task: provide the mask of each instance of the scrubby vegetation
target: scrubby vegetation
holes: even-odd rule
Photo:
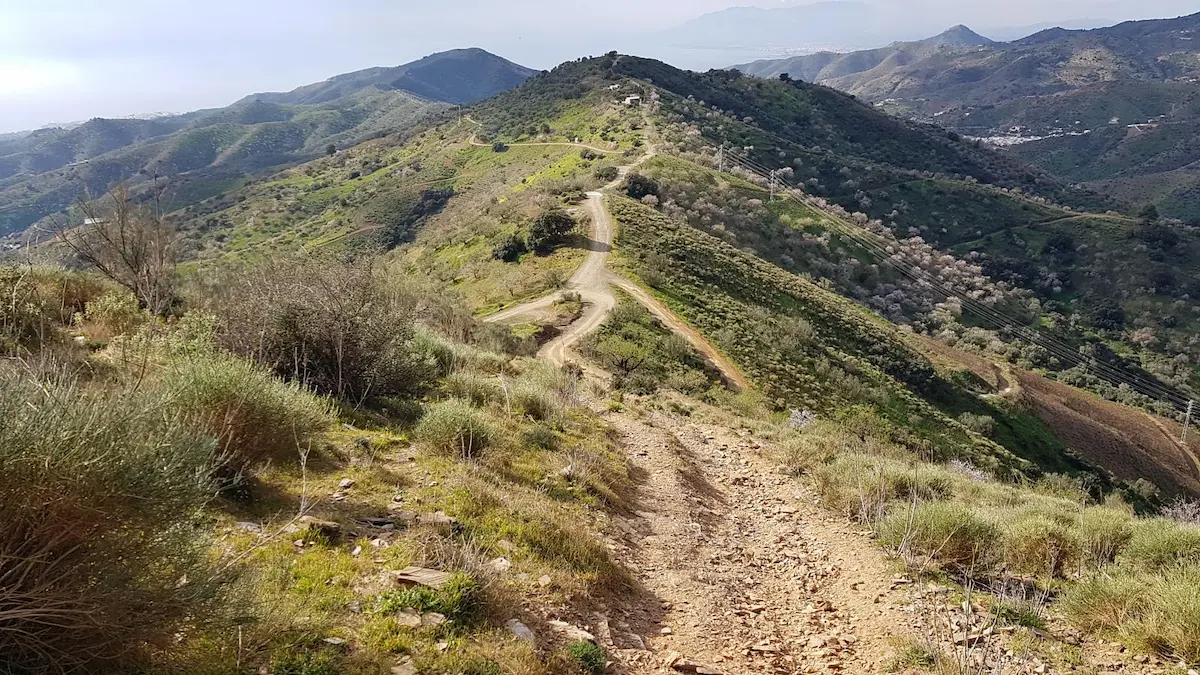
[[[1131,507],[1114,496],[1099,504],[1076,482],[1057,475],[1022,485],[1002,482],[990,474],[962,461],[935,465],[893,442],[866,419],[852,422],[819,422],[801,430],[788,426],[774,428],[776,455],[790,470],[813,481],[824,504],[870,526],[882,544],[894,551],[918,574],[946,573],[976,588],[1004,588],[1007,581],[1031,581],[1038,587],[1044,613],[1047,604],[1083,629],[1098,631],[1144,650],[1191,663],[1200,660],[1195,634],[1200,612],[1194,585],[1200,570],[1200,527],[1171,520],[1135,516]],[[992,600],[1002,612],[1004,597]]]
[[[5,315],[6,350],[14,359],[0,369],[1,493],[7,529],[0,547],[0,578],[14,580],[0,594],[0,663],[23,672],[155,670],[165,672],[387,672],[402,657],[423,672],[503,672],[499,662],[534,674],[593,667],[590,652],[574,663],[566,645],[540,652],[505,633],[514,599],[532,591],[565,598],[629,583],[592,531],[594,510],[625,507],[629,476],[596,418],[575,401],[576,376],[502,351],[522,343],[501,331],[476,326],[467,308],[401,279],[374,257],[279,258],[188,284],[178,316],[159,317],[139,307],[132,294],[90,276],[38,268],[4,270],[10,292],[27,301]],[[444,586],[401,589],[377,581],[410,564],[444,570],[452,575]],[[502,573],[485,562],[500,556],[518,572]]]

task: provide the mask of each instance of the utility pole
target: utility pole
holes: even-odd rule
[[[770,173],[770,201],[773,202],[775,197],[778,179],[778,172],[773,169]]]
[[[1186,415],[1181,438],[1181,442],[1186,443],[1187,433],[1189,429],[1190,423],[1194,408],[1194,400],[1189,400],[1189,402]]]
[[[723,144],[717,148],[717,157],[718,171],[722,173],[724,172],[725,149]]]

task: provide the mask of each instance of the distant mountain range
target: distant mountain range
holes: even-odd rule
[[[933,38],[847,54],[825,53],[734,66],[748,74],[764,77],[788,76],[833,86],[912,119],[936,123],[967,136],[983,138],[1008,146],[1010,152],[1063,178],[1081,182],[1133,201],[1149,200],[1162,206],[1166,215],[1200,222],[1200,142],[1195,141],[1200,123],[1200,13],[1180,18],[1129,22],[1095,30],[1048,29],[1013,42],[995,43],[961,26]],[[1146,178],[1169,173],[1161,181]]]
[[[339,76],[289,92],[254,94],[224,108],[174,115],[92,120],[74,126],[50,128],[0,136],[0,236],[21,231],[87,195],[98,196],[122,181],[135,189],[156,179],[173,207],[182,207],[243,184],[247,175],[307,160],[325,152],[330,143],[340,148],[383,134],[403,132],[456,104],[475,102],[518,85],[536,72],[479,49],[464,49],[435,54],[409,64],[391,68],[375,68]]]
[[[810,53],[821,49],[841,51],[874,47],[900,41],[915,41],[945,26],[937,13],[909,12],[902,9],[853,0],[828,0],[821,2],[774,7],[734,7],[706,14],[655,35],[655,41],[672,47],[697,50],[714,50],[739,48],[780,53]],[[1054,24],[988,26],[981,32],[994,40],[1010,40],[1024,37],[1044,29],[1059,26],[1070,28],[1093,28],[1113,23],[1102,19],[1075,19]]]

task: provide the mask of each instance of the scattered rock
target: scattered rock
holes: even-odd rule
[[[596,639],[594,635],[589,632],[560,620],[551,620],[546,623],[551,629],[563,635],[569,640],[580,640],[594,643]]]
[[[415,667],[410,657],[404,657],[395,666],[391,668],[391,675],[416,675]]]
[[[678,672],[695,673],[698,675],[724,675],[721,670],[713,666],[682,658],[679,654],[672,652],[667,652],[667,666]]]
[[[552,583],[551,577],[547,575],[542,575],[537,581],[540,587],[545,587]]]
[[[342,645],[346,643],[346,641],[344,638],[336,637],[328,637],[323,639],[323,642],[333,645]]]
[[[234,526],[246,531],[258,534],[262,534],[262,527],[258,523],[250,522],[237,522]]]
[[[535,642],[535,635],[532,630],[519,620],[514,618],[507,621],[505,624],[507,630],[519,639],[531,642]]]
[[[392,574],[396,581],[403,585],[419,585],[439,589],[447,583],[453,575],[447,572],[420,567],[410,566],[398,571],[393,571]]]
[[[395,618],[396,623],[404,627],[416,628],[422,626],[422,616],[413,609],[405,609],[397,614]]]
[[[439,626],[445,624],[448,619],[442,614],[434,612],[430,612],[421,615],[420,618],[421,625],[426,626]]]
[[[506,558],[502,557],[498,557],[488,562],[488,568],[497,573],[503,573],[509,570],[512,566],[510,561]]]
[[[665,636],[669,636],[673,633],[672,629],[669,627],[664,627],[660,630],[660,634]]]
[[[351,553],[352,557],[357,557],[361,554],[363,550],[362,546],[356,546],[352,551]]]
[[[381,528],[395,528],[395,520],[390,518],[380,518],[372,517],[370,518],[355,519],[358,523],[372,527]]]
[[[355,480],[348,478],[346,478],[341,480],[339,484],[339,488],[343,490],[349,489],[355,485]]]
[[[340,539],[342,535],[342,529],[341,525],[335,522],[322,520],[307,515],[300,518],[298,522],[302,527],[310,533],[316,534],[326,538],[330,541],[336,541]]]

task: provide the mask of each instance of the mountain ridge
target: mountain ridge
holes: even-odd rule
[[[342,75],[288,92],[250,95],[228,106],[148,119],[92,119],[71,128],[51,128],[0,137],[0,236],[18,233],[52,214],[60,213],[86,194],[102,195],[119,181],[142,189],[154,178],[179,207],[239,185],[248,174],[311,159],[332,146],[351,145],[380,134],[401,133],[455,105],[480,100],[527,79],[535,72],[478,48],[441,52],[395,68],[375,68]]]
[[[1175,18],[1124,22],[1103,28],[1080,30],[1048,29],[1012,42],[957,49],[916,48],[904,44],[836,56],[825,54],[741,65],[748,74],[770,78],[781,74],[825,84],[860,97],[898,115],[943,126],[961,134],[1004,145],[1012,155],[1061,177],[1129,200],[1154,202],[1169,216],[1200,223],[1200,206],[1191,199],[1200,183],[1194,164],[1200,157],[1190,140],[1197,113],[1196,82],[1200,82],[1200,20],[1199,13]],[[1155,189],[1148,200],[1139,188],[1112,189],[1113,181],[1144,178],[1161,174],[1171,190]]]

